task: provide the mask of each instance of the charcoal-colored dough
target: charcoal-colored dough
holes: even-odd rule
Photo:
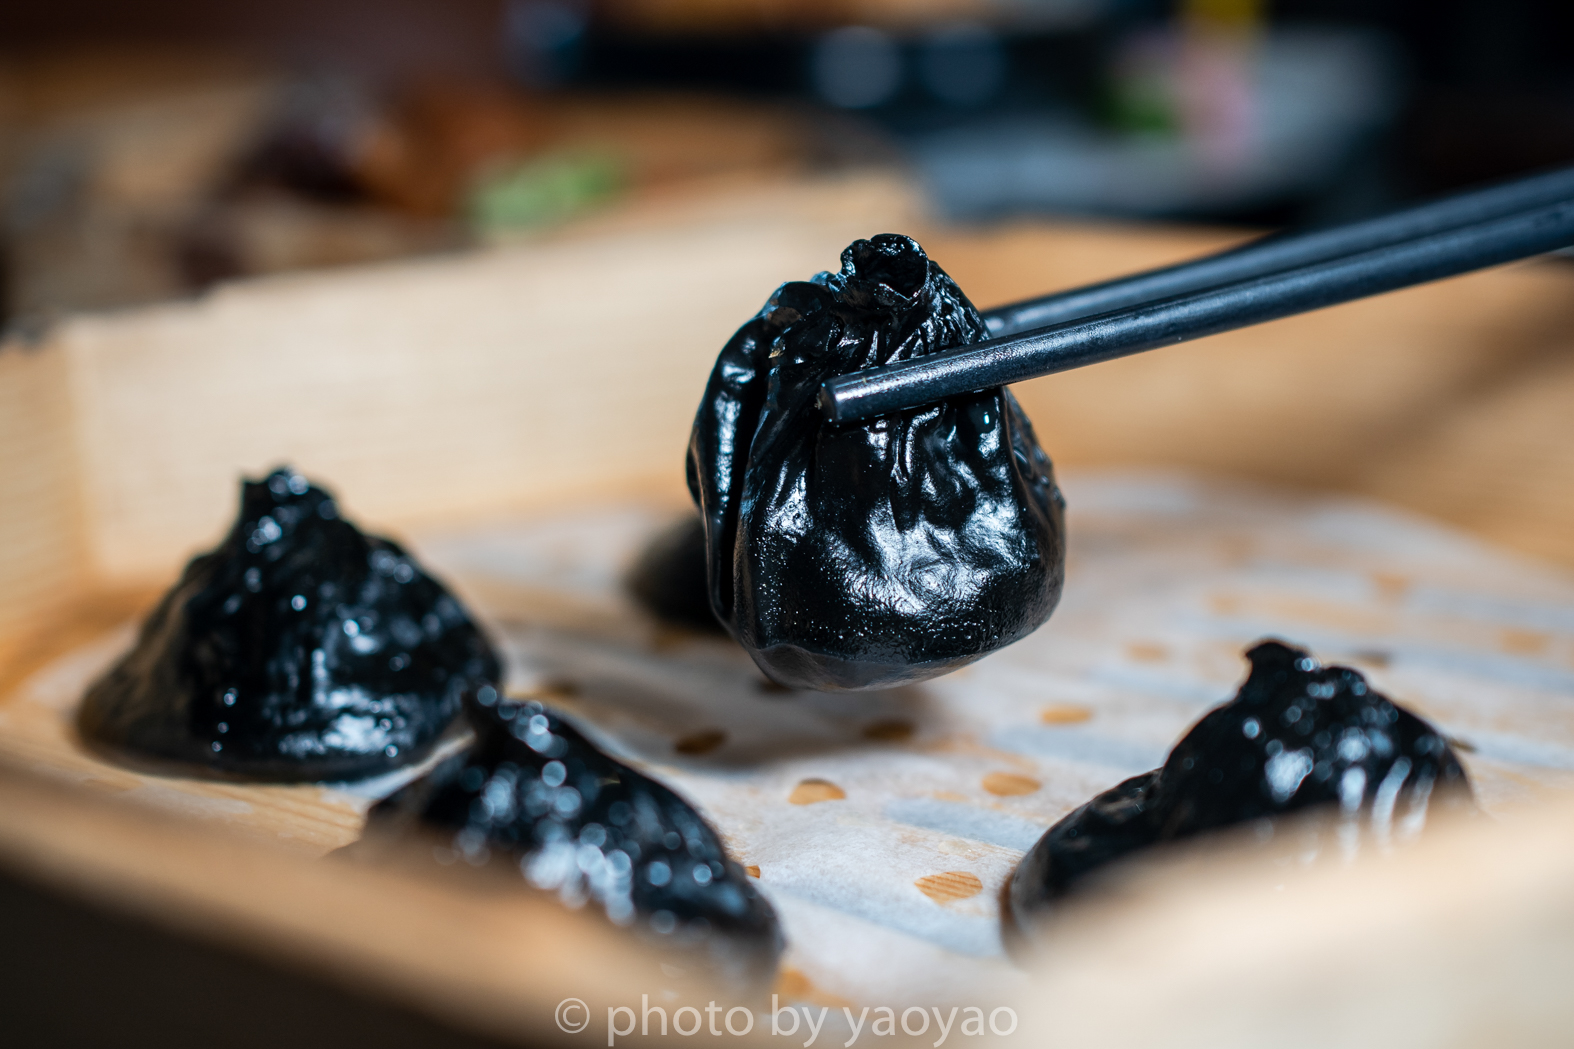
[[[1419,833],[1433,809],[1473,806],[1466,773],[1445,738],[1433,727],[1372,689],[1359,672],[1344,666],[1319,666],[1307,652],[1270,639],[1247,652],[1252,670],[1234,699],[1205,715],[1176,745],[1161,768],[1124,781],[1070,813],[1043,836],[1020,864],[1009,887],[1011,933],[1029,934],[1058,901],[1109,864],[1147,847],[1256,821],[1269,821],[1318,806],[1354,833],[1343,836],[1345,846],[1401,840]]]
[[[741,867],[728,857],[717,834],[686,801],[667,787],[605,754],[558,714],[535,701],[513,702],[487,690],[465,704],[477,740],[469,752],[444,761],[434,772],[372,809],[367,837],[437,832],[451,850],[447,859],[468,866],[502,862],[537,888],[555,892],[571,906],[594,900],[610,920],[667,949],[686,952],[722,972],[758,983],[773,972],[784,941],[774,912]]]
[[[499,663],[485,638],[457,600],[394,542],[363,533],[341,517],[331,494],[291,470],[279,469],[261,481],[243,481],[239,518],[217,549],[194,558],[143,625],[133,650],[88,690],[78,719],[85,740],[132,756],[265,780],[346,780],[384,772],[423,758],[460,711],[462,697],[499,681]]]
[[[1009,392],[1000,387],[857,424],[832,426],[815,404],[822,384],[835,376],[972,343],[987,335],[980,315],[952,280],[907,236],[885,234],[853,243],[843,252],[841,271],[783,285],[722,349],[692,428],[688,481],[704,521],[712,609],[770,678],[788,687],[836,690],[884,687],[946,673],[1026,635],[1045,621],[1059,600],[1064,568],[1063,500],[1027,419]]]
[[[641,552],[625,579],[626,586],[639,603],[658,618],[671,624],[706,633],[724,634],[724,629],[711,607],[706,580],[706,554],[704,526],[696,514],[676,521],[653,536]]]

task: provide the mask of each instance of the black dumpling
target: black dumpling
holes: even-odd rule
[[[368,835],[406,833],[423,827],[451,836],[449,859],[482,866],[502,858],[537,888],[554,892],[573,907],[594,900],[610,920],[665,948],[693,953],[717,971],[755,983],[771,975],[784,944],[774,911],[740,866],[728,857],[717,834],[690,805],[670,789],[605,754],[556,713],[537,702],[514,702],[488,691],[466,704],[476,744],[371,810]]]
[[[1179,741],[1161,768],[1130,779],[1094,798],[1051,827],[1021,862],[1008,893],[1016,931],[1030,933],[1038,918],[1086,877],[1133,852],[1157,844],[1323,806],[1366,839],[1387,842],[1419,834],[1433,806],[1473,807],[1466,773],[1444,737],[1429,724],[1369,687],[1361,673],[1343,666],[1320,667],[1305,651],[1269,639],[1247,652],[1252,671],[1234,699],[1208,713]]]
[[[142,627],[134,649],[87,691],[78,724],[89,742],[142,757],[266,780],[345,780],[380,773],[422,758],[459,713],[463,696],[499,680],[499,660],[459,602],[394,542],[364,534],[341,517],[330,494],[291,470],[279,469],[262,481],[243,481],[239,519],[217,549],[194,558]]]
[[[847,247],[840,272],[785,284],[721,351],[692,430],[688,462],[689,485],[704,520],[711,608],[770,678],[787,686],[835,690],[883,687],[943,674],[1024,636],[1047,619],[1059,599],[1064,569],[1063,500],[1029,423],[1011,394],[1000,387],[851,426],[825,424],[815,402],[823,382],[835,376],[975,342],[987,335],[981,316],[952,280],[908,237],[888,233]]]
[[[628,591],[643,608],[669,624],[705,633],[721,634],[723,629],[711,606],[706,580],[706,549],[703,523],[696,515],[675,522],[654,535],[642,550],[626,574],[624,582]]]

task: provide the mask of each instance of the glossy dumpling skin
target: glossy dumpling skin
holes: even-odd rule
[[[433,773],[372,809],[367,836],[436,830],[448,844],[453,858],[478,866],[500,860],[536,888],[551,891],[575,907],[594,900],[610,920],[667,949],[689,952],[721,971],[756,982],[772,974],[784,942],[774,911],[701,815],[670,789],[605,754],[554,712],[535,702],[514,702],[487,691],[466,705],[477,740],[469,752],[444,762]]]
[[[292,471],[280,469],[261,481],[243,481],[240,513],[230,533],[214,551],[196,557],[147,619],[131,652],[88,690],[79,714],[79,729],[88,742],[139,758],[176,763],[243,777],[280,781],[346,780],[384,772],[422,758],[460,712],[462,697],[499,680],[499,663],[488,643],[459,602],[396,544],[364,533],[342,518],[331,495]]]
[[[1320,667],[1307,652],[1270,639],[1247,652],[1252,670],[1235,698],[1204,716],[1176,745],[1161,768],[1127,780],[1073,811],[1049,830],[1021,862],[1008,889],[1013,932],[1031,934],[1039,921],[1085,877],[1132,853],[1160,843],[1321,807],[1338,826],[1356,831],[1342,836],[1341,848],[1403,840],[1420,833],[1430,813],[1441,808],[1474,808],[1465,771],[1443,736],[1429,724],[1370,688],[1360,672],[1341,666]]]
[[[769,677],[790,687],[836,690],[884,687],[943,674],[1026,635],[1046,620],[1059,600],[1064,568],[1063,501],[1030,424],[1009,392],[998,388],[864,423],[837,427],[824,423],[815,402],[822,383],[838,375],[975,342],[986,335],[979,313],[950,279],[909,237],[888,233],[847,247],[840,272],[783,285],[721,351],[693,426],[688,461],[688,481],[704,522],[711,607]]]

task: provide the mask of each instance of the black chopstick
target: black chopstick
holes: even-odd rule
[[[1570,199],[1316,264],[1098,315],[1089,319],[977,343],[962,348],[838,377],[823,384],[818,406],[831,423],[848,423],[925,405],[944,398],[1063,371],[1495,265],[1574,245],[1574,200]]]
[[[1370,219],[1297,234],[1274,234],[1207,257],[991,309],[982,314],[991,338],[1031,330],[1321,262],[1574,198],[1574,167],[1567,167],[1448,197]]]

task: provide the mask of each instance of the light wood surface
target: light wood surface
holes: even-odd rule
[[[5,640],[58,615],[88,583],[87,538],[81,504],[72,408],[65,381],[66,361],[62,354],[13,348],[0,352],[0,542],[5,549],[0,555],[0,667],[8,654]]]

